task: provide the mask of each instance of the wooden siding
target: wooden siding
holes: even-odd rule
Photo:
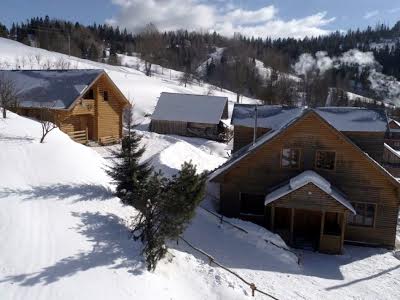
[[[187,130],[187,123],[185,122],[173,121],[169,121],[151,120],[150,127],[150,131],[155,132],[161,134],[172,134],[181,135],[185,136],[188,135]]]
[[[234,126],[233,148],[233,152],[237,151],[243,147],[253,142],[254,130],[253,128],[241,126]],[[259,128],[261,127],[257,128],[257,138],[270,131],[270,129],[264,128]]]
[[[360,202],[377,203],[377,212],[375,228],[366,228],[347,226],[345,239],[357,240],[392,247],[395,241],[395,232],[397,224],[398,196],[398,191],[390,179],[386,176],[358,150],[345,139],[341,133],[332,128],[324,122],[314,113],[309,113],[288,128],[268,143],[262,146],[254,153],[244,158],[218,179],[221,183],[220,193],[221,207],[221,213],[234,217],[239,216],[239,192],[254,193],[267,193],[276,186],[286,182],[291,178],[306,170],[314,170],[329,181],[346,195],[349,201]],[[280,157],[282,148],[302,148],[302,158],[299,170],[284,169],[280,168]],[[315,154],[317,150],[336,150],[336,167],[334,171],[324,170],[315,170]]]
[[[382,162],[383,156],[384,147],[383,146],[384,142],[385,134],[384,132],[377,132],[379,133],[371,132],[341,132],[345,135],[355,144],[359,147],[365,152],[369,154],[372,158],[379,162]]]
[[[98,140],[103,137],[113,137],[118,138],[122,136],[122,121],[123,105],[119,100],[119,96],[108,80],[103,76],[97,81],[95,88],[96,101],[97,139]],[[104,101],[103,95],[104,91],[108,91],[108,101]]]
[[[337,212],[342,213],[348,211],[345,207],[329,195],[311,183],[308,184],[288,194],[277,200],[272,203],[275,207],[280,207],[302,209],[321,211]]]

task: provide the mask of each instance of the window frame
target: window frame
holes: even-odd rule
[[[243,216],[249,216],[260,217],[264,217],[265,215],[265,207],[267,206],[263,205],[264,209],[262,214],[258,214],[248,213],[242,211],[242,195],[245,194],[250,195],[263,196],[264,200],[266,195],[266,194],[261,193],[243,192],[239,192],[239,214]]]
[[[104,101],[108,102],[109,100],[109,92],[105,90],[102,92],[103,100]]]
[[[352,218],[356,217],[358,215],[352,215],[347,218],[347,224],[348,226],[366,228],[375,228],[376,223],[377,209],[377,203],[364,202],[358,201],[352,201],[351,204],[355,209],[357,213],[357,209],[356,206],[360,204],[364,205],[364,215],[362,215],[363,220],[363,224],[360,224],[352,222]],[[368,205],[372,205],[374,207],[374,211],[372,225],[366,225],[365,222],[367,207]]]
[[[301,169],[301,164],[303,153],[302,154],[302,149],[297,147],[282,147],[280,153],[280,167],[281,169],[292,170],[297,170]],[[296,150],[299,152],[298,161],[297,167],[285,166],[284,167],[282,163],[283,157],[283,152],[285,149]]]
[[[319,170],[330,171],[336,171],[337,161],[337,151],[335,150],[330,150],[318,149],[315,151],[314,162],[315,169]],[[317,161],[318,153],[320,152],[331,152],[335,154],[334,166],[333,169],[329,169],[323,168],[317,166]]]

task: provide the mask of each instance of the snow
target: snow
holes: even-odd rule
[[[219,124],[228,100],[226,97],[222,97],[202,95],[169,93],[162,92],[154,112],[151,118],[154,120],[160,120],[173,121],[188,122],[212,124]]]
[[[398,150],[393,149],[391,146],[385,143],[384,142],[384,147],[389,151],[399,158],[400,158],[400,151]]]
[[[388,122],[384,111],[379,109],[372,109],[353,107],[322,107],[313,110],[339,131],[358,131],[381,132],[386,132]],[[257,126],[261,128],[268,128],[276,130],[296,119],[309,109],[302,107],[288,107],[276,105],[259,105],[257,108]],[[254,127],[255,105],[250,105],[236,104],[233,110],[231,124],[249,127]]]
[[[386,132],[388,125],[388,121],[384,110],[378,109],[371,109],[355,107],[324,107],[315,109],[316,112],[330,124],[338,130],[341,131],[370,132]]]
[[[307,184],[312,183],[327,194],[330,195],[341,204],[350,210],[353,214],[357,214],[355,210],[348,200],[338,191],[324,178],[315,172],[310,170],[308,170],[290,179],[289,183],[285,185],[266,195],[265,200],[265,206],[284,196],[298,189],[299,189]]]
[[[303,112],[305,108],[291,107],[286,107],[278,105],[257,105],[257,127],[264,128],[268,128],[273,130],[277,130],[292,120],[300,116]],[[236,104],[233,110],[231,122],[232,125],[236,125],[248,127],[254,127],[255,121],[255,105],[247,104]]]
[[[39,71],[26,70],[22,71],[0,71],[0,77],[4,77],[12,80],[16,90],[20,107],[34,107],[49,106],[55,109],[66,109],[85,91],[86,87],[92,83],[102,72],[102,70],[43,70]]]
[[[267,80],[271,77],[272,73],[272,68],[270,67],[265,66],[263,62],[259,60],[256,59],[255,62],[255,66],[258,72],[262,79]],[[300,77],[287,73],[277,71],[278,77],[278,79],[281,79],[282,76],[284,76],[290,80],[295,82],[299,82],[301,81]]]
[[[214,52],[209,55],[208,59],[199,65],[196,70],[197,74],[201,75],[199,76],[204,76],[206,73],[207,69],[207,65],[211,64],[212,61],[215,65],[219,64],[225,48],[217,47]]]
[[[162,261],[154,273],[146,271],[140,252],[141,243],[129,239],[129,220],[137,213],[133,208],[124,206],[112,194],[113,187],[104,169],[108,163],[109,147],[91,148],[75,143],[66,135],[57,129],[49,134],[44,144],[39,143],[41,127],[37,122],[9,113],[6,120],[0,120],[0,299],[117,299],[121,300],[130,299],[267,299],[259,294],[252,298],[248,287],[229,273],[217,267],[208,265],[208,260],[181,243],[171,242],[168,258]],[[215,259],[258,287],[282,299],[397,299],[400,288],[400,275],[399,260],[388,250],[345,245],[345,255],[333,256],[298,250],[302,262],[299,266],[294,255],[265,241],[270,241],[285,246],[280,238],[260,226],[239,220],[225,219],[247,230],[247,234],[219,222],[218,218],[199,208],[192,223],[184,235],[185,239],[212,255]],[[147,145],[144,159],[172,175],[180,163],[189,158],[193,159],[200,170],[213,168],[226,159],[226,145],[201,139],[162,135],[146,131],[148,119],[145,115],[153,112],[158,96],[162,91],[205,94],[209,86],[192,85],[184,88],[178,84],[176,78],[157,73],[147,78],[142,72],[126,67],[114,67],[25,46],[13,41],[0,39],[0,65],[5,61],[12,67],[18,61],[28,67],[29,58],[40,54],[43,61],[49,61],[53,67],[60,57],[72,66],[104,69],[129,98],[135,101],[135,117],[142,122],[137,131],[143,135],[143,144]],[[231,107],[236,98],[233,93],[223,90],[214,93],[229,98]],[[249,103],[255,103],[253,99],[244,99]]]

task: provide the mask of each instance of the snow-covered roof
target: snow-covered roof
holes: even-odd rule
[[[192,122],[196,123],[219,124],[228,101],[228,97],[209,96],[205,95],[185,94],[163,92],[161,94],[154,112],[152,116],[152,120],[171,121]]]
[[[80,70],[29,70],[7,71],[0,71],[0,77],[5,77],[13,81],[17,94],[20,107],[41,107],[45,106],[57,109],[67,109],[77,98],[85,93],[88,86],[104,71],[100,69],[82,69]]]
[[[314,184],[316,186],[355,214],[357,213],[354,208],[347,199],[324,178],[315,172],[310,170],[308,170],[290,179],[289,183],[281,187],[266,195],[265,200],[265,206],[296,190],[310,183]]]
[[[352,132],[350,131],[359,132],[386,132],[388,126],[388,122],[387,117],[383,109],[372,109],[356,107],[324,107],[315,109],[316,112],[330,124],[338,130]]]
[[[400,159],[400,151],[396,150],[389,145],[385,143],[384,144],[384,148],[386,149],[393,154],[398,158]]]
[[[385,132],[387,129],[387,118],[383,109],[371,109],[355,107],[323,107],[314,109],[318,114],[339,131],[353,131],[358,132],[362,131],[369,132]],[[257,107],[257,126],[261,128],[268,128],[276,130],[302,115],[308,108],[300,107],[289,107],[274,105],[262,105]],[[254,127],[255,105],[236,104],[233,111],[231,124],[249,127]]]
[[[281,127],[292,120],[301,115],[305,108],[293,107],[288,107],[277,105],[257,105],[257,127],[263,128],[267,128],[275,130]],[[235,104],[232,115],[231,124],[237,126],[253,127],[255,122],[255,110],[256,106],[252,104]]]

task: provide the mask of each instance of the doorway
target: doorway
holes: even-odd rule
[[[314,250],[314,251],[318,249],[321,231],[321,225],[322,213],[319,211],[306,210],[300,209],[296,209],[294,217],[293,236],[293,242],[295,247],[304,249],[309,250]]]

